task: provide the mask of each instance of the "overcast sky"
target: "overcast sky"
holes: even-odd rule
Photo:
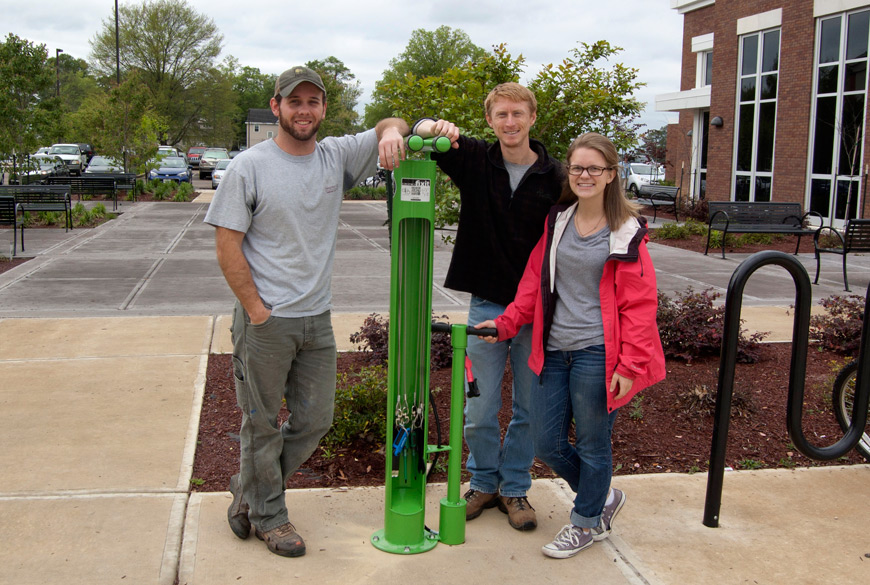
[[[341,60],[361,83],[364,104],[391,59],[403,51],[414,29],[434,30],[442,24],[465,31],[475,44],[487,50],[504,42],[512,56],[524,55],[526,68],[521,81],[529,81],[546,64],[559,64],[581,42],[605,40],[625,50],[616,57],[625,65],[639,69],[638,79],[646,84],[636,96],[648,106],[640,121],[655,129],[675,120],[676,116],[654,111],[654,95],[679,91],[682,16],[670,8],[671,0],[621,0],[617,2],[594,0],[433,0],[424,3],[407,0],[319,0],[315,2],[282,2],[278,0],[206,0],[188,3],[199,13],[207,12],[225,38],[220,60],[231,54],[243,65],[259,68],[260,72],[277,74],[293,65],[333,56]],[[32,2],[0,0],[0,32],[4,38],[10,33],[45,46],[52,57],[58,47],[73,57],[89,60],[90,44],[105,19],[114,24],[114,0],[39,0]],[[119,0],[120,5],[140,4],[142,0]]]

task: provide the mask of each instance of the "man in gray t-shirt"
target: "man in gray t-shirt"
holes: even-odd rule
[[[386,169],[393,169],[404,156],[404,136],[410,132],[406,122],[396,118],[382,120],[374,129],[352,136],[316,140],[317,129],[326,112],[326,93],[319,75],[307,67],[293,67],[279,75],[270,107],[279,120],[278,136],[239,154],[229,165],[204,220],[216,228],[217,260],[236,298],[232,328],[234,373],[238,403],[242,411],[240,473],[231,478],[229,488],[234,497],[227,514],[230,527],[239,538],[247,538],[252,530],[276,554],[293,557],[305,554],[305,544],[290,522],[283,495],[286,479],[311,455],[332,424],[336,373],[336,346],[331,324],[331,278],[340,207],[344,191],[375,172],[378,158]],[[443,122],[437,132],[456,141],[459,133],[451,123]],[[285,399],[290,418],[278,428],[276,418]]]

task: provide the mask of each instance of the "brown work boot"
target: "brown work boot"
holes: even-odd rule
[[[508,514],[509,522],[512,527],[521,531],[531,530],[537,527],[536,517],[534,509],[529,503],[526,497],[509,497],[499,496],[497,505],[502,512]]]
[[[303,556],[306,551],[304,542],[291,523],[288,522],[276,528],[262,533],[260,529],[255,527],[255,534],[259,539],[264,541],[270,551],[278,555],[288,557],[296,557]]]
[[[466,520],[470,520],[479,517],[484,510],[495,507],[498,503],[498,494],[493,494],[481,492],[470,488],[463,496],[467,503],[466,510]]]
[[[230,478],[229,490],[233,496],[233,500],[229,507],[227,512],[228,522],[233,532],[238,538],[243,539],[248,538],[251,528],[251,524],[248,517],[249,509],[249,505],[244,501],[238,475],[235,475]]]

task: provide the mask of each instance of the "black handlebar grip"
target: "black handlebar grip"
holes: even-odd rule
[[[496,328],[485,328],[477,329],[472,326],[467,326],[466,331],[467,335],[473,335],[481,337],[498,337],[498,333]],[[433,333],[451,333],[451,325],[447,323],[437,322],[433,322],[431,325],[431,329]]]

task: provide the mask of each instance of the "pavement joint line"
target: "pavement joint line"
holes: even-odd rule
[[[131,488],[130,490],[116,490],[112,491],[100,490],[72,490],[37,492],[15,492],[8,494],[0,494],[0,501],[48,500],[53,501],[76,499],[138,498],[144,497],[155,498],[164,498],[168,496],[188,495],[188,491],[180,491],[169,488],[155,488],[151,490],[135,489]]]
[[[199,217],[200,213],[205,206],[201,204],[193,213],[188,221],[184,225],[182,228],[169,244],[163,253],[170,255],[175,248],[182,239],[197,218]]]
[[[340,225],[344,228],[358,236],[360,238],[366,241],[373,247],[381,251],[389,254],[391,252],[382,246],[377,242],[371,238],[365,235],[357,229],[352,226],[345,221],[341,220]]]
[[[154,262],[146,273],[134,287],[119,307],[119,310],[123,311],[127,310],[135,303],[135,299],[143,292],[151,278],[165,261],[165,257],[161,257]]]
[[[198,545],[199,522],[203,493],[193,492],[189,498],[183,528],[183,532],[179,557],[178,583],[193,583],[195,579],[196,556]]]
[[[9,281],[0,285],[0,292],[10,286],[19,282],[25,279],[39,270],[43,267],[48,265],[56,261],[57,257],[38,257],[29,261],[22,266],[26,267],[33,262],[34,265],[20,274],[20,275]],[[40,259],[42,261],[35,262]]]
[[[462,306],[465,305],[465,302],[456,297],[452,292],[440,285],[433,283],[433,289],[439,292],[443,295],[454,304],[458,306]]]
[[[93,361],[121,359],[170,358],[178,357],[184,358],[196,357],[209,354],[197,353],[150,353],[146,354],[125,354],[96,356],[92,355],[82,356],[54,357],[36,357],[0,358],[0,363],[10,364],[21,363],[48,362]],[[11,316],[5,319],[12,319]]]

